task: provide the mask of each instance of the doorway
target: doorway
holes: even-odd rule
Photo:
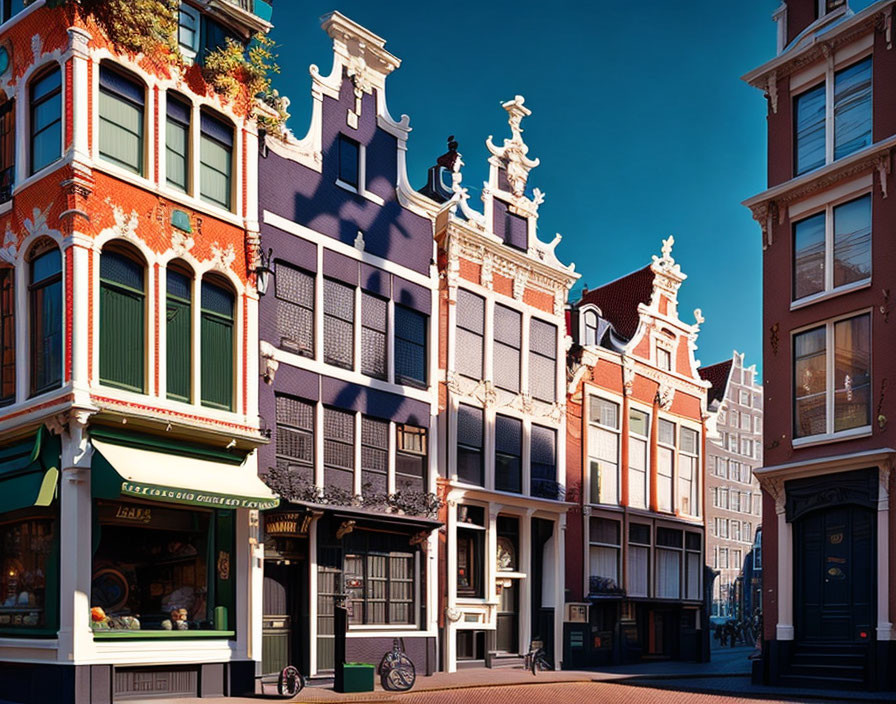
[[[794,522],[794,593],[796,638],[803,641],[869,642],[872,638],[875,609],[876,579],[875,540],[875,511],[865,507],[842,504],[808,512]]]
[[[307,606],[306,602],[307,564],[305,560],[266,559],[264,567],[263,599],[262,662],[263,674],[277,673],[290,664],[298,667],[301,672],[308,674],[307,649]]]

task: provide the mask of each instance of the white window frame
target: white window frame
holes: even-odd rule
[[[646,416],[647,421],[646,434],[642,435],[633,432],[629,418],[628,429],[628,437],[623,440],[629,443],[629,464],[623,470],[628,472],[629,488],[629,506],[634,508],[651,509],[650,497],[651,491],[650,477],[651,457],[651,424],[657,422],[657,418],[653,417],[652,410],[647,407],[641,407],[637,404],[630,402],[629,415],[634,411],[642,413]],[[645,452],[644,483],[644,506],[632,506],[632,500],[631,483],[632,477],[630,465],[632,456],[631,447],[632,436],[640,442],[644,442]]]
[[[622,414],[625,409],[621,399],[615,399],[599,394],[590,393],[586,396],[587,402],[587,425],[590,430],[591,425],[598,429],[615,434],[617,450],[616,501],[606,505],[620,505],[621,499],[622,467],[621,463],[622,453]],[[591,399],[598,399],[605,402],[614,404],[617,408],[617,417],[618,427],[614,428],[601,423],[599,418],[591,418]],[[591,470],[592,462],[600,465],[601,461],[595,457],[593,449],[589,440],[587,450],[587,457],[588,491],[589,503],[595,503],[590,501],[592,481]]]
[[[337,136],[336,141],[337,142],[335,158],[339,161],[338,148],[338,143],[341,136],[356,142],[358,145],[358,185],[357,187],[341,180],[338,176],[338,167],[335,183],[338,187],[355,194],[359,195],[372,202],[381,206],[385,205],[384,199],[376,194],[367,190],[366,167],[367,160],[366,151],[366,146],[363,142],[349,134],[340,132]]]
[[[798,335],[821,327],[825,327],[825,354],[826,376],[825,396],[826,406],[826,432],[792,439],[792,447],[798,447],[836,441],[849,438],[872,435],[871,416],[874,412],[869,413],[869,425],[834,432],[834,357],[832,353],[834,348],[834,327],[836,323],[865,315],[869,315],[869,341],[873,340],[874,326],[872,309],[868,308],[814,323],[791,331],[791,350],[795,351],[795,340]],[[796,410],[795,377],[792,381],[790,393],[793,412],[791,421],[794,431],[796,426]],[[795,376],[795,356],[792,351],[790,363],[791,374]],[[870,352],[869,367],[873,377],[873,348],[869,345]]]

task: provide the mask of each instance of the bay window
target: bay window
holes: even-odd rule
[[[226,410],[234,410],[234,327],[235,305],[234,294],[225,284],[203,279],[201,286],[201,399],[203,405]]]
[[[232,209],[232,183],[234,132],[233,126],[221,119],[215,117],[203,110],[200,121],[200,196],[202,200],[222,207],[228,210]]]
[[[104,64],[100,66],[99,86],[99,151],[100,157],[122,168],[142,176],[144,172],[145,92],[143,84],[129,78]]]
[[[476,380],[481,380],[483,376],[485,302],[483,298],[460,288],[457,293],[456,316],[455,368],[458,373]]]
[[[868,57],[827,76],[825,82],[802,93],[794,98],[794,165],[795,175],[800,175],[853,153],[871,144],[872,134],[872,58]],[[832,81],[833,105],[827,103],[827,83]]]
[[[15,388],[16,366],[15,343],[15,269],[11,267],[5,266],[0,268],[0,406],[7,405],[15,401]]]
[[[99,374],[101,383],[143,394],[145,382],[145,265],[130,248],[115,243],[105,247],[100,257],[100,317]]]
[[[529,357],[529,393],[534,398],[547,403],[553,403],[556,399],[556,384],[557,326],[532,317],[530,322]]]
[[[871,272],[871,194],[833,207],[828,206],[825,212],[819,213],[795,223],[793,227],[793,297],[795,301],[819,293],[870,280]]]
[[[619,404],[597,397],[590,397],[589,406],[588,448],[590,477],[590,503],[617,504],[619,501],[619,465],[620,459]]]
[[[61,70],[55,63],[52,68],[40,75],[30,83],[30,174],[34,174],[60,158],[62,151],[62,99]]]
[[[404,384],[425,388],[427,381],[427,360],[426,349],[428,316],[399,304],[394,305],[394,325],[395,383]]]
[[[166,380],[168,398],[189,402],[191,398],[192,367],[192,278],[181,270],[169,267],[166,273]]]
[[[521,358],[521,332],[522,316],[520,312],[496,303],[494,310],[494,333],[493,376],[495,385],[500,388],[518,394],[520,390]]]
[[[462,404],[458,406],[457,419],[457,447],[456,470],[457,476],[460,481],[483,486],[483,450],[484,420],[483,409]]]
[[[649,414],[632,408],[629,413],[629,506],[637,508],[647,508],[648,484],[648,448]]]
[[[275,284],[276,312],[276,334],[279,339],[279,345],[282,349],[307,357],[314,357],[314,319],[315,279],[314,275],[278,260],[275,264],[276,269]]]
[[[495,421],[495,490],[520,493],[522,489],[522,420],[502,415],[497,415]]]
[[[836,433],[870,426],[871,417],[870,370],[870,313],[835,321],[794,335],[794,437],[799,438]]]

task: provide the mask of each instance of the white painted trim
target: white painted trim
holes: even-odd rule
[[[835,205],[852,200],[866,193],[870,193],[873,185],[873,177],[870,172],[826,190],[822,193],[805,198],[788,206],[788,217],[791,221],[800,220],[816,211],[823,211],[827,205]]]
[[[835,442],[863,437],[868,437],[872,435],[873,429],[871,425],[841,431],[810,436],[799,438],[794,438],[791,442],[793,448],[808,447],[827,444]]]
[[[835,288],[805,297],[791,303],[790,308],[791,311],[798,310],[816,303],[838,297],[842,295],[850,293],[867,288],[871,287],[871,278]]]

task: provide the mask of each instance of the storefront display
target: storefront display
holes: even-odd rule
[[[27,519],[0,525],[0,606],[0,629],[13,628],[44,628],[51,624],[47,614],[47,587],[48,573],[53,571],[55,544],[55,520],[51,518]],[[49,604],[52,609],[56,604]]]
[[[150,504],[98,501],[96,508],[97,547],[94,555],[91,602],[94,631],[226,631],[227,613],[232,610],[232,578],[229,567],[233,537],[231,512],[172,508]]]

